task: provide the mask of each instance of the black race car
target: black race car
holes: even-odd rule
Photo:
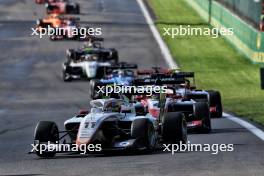
[[[77,50],[71,49],[67,50],[67,58],[66,62],[63,63],[63,80],[66,81],[70,81],[74,79],[88,79],[88,80],[96,78],[100,78],[104,76],[104,72],[105,68],[117,63],[118,63],[119,58],[118,57],[118,52],[116,49],[112,48],[104,48],[99,44],[101,43],[94,43],[90,45]]]

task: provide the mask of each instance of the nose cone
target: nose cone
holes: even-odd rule
[[[97,68],[97,62],[85,62],[84,65],[85,72],[87,77],[90,78],[92,78],[96,76]]]
[[[78,136],[76,142],[77,145],[79,146],[83,144],[89,144],[90,140],[90,138],[83,138]]]

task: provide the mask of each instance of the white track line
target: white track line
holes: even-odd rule
[[[255,126],[246,121],[239,118],[226,113],[223,113],[224,116],[228,119],[239,124],[244,127],[258,137],[264,141],[264,132]]]
[[[149,26],[152,33],[159,46],[161,50],[161,52],[165,59],[168,65],[172,68],[178,68],[178,66],[174,61],[169,50],[167,46],[161,37],[150,15],[143,1],[141,0],[137,0],[137,2],[140,7],[145,18],[146,22]]]
[[[172,57],[172,56],[167,46],[161,37],[150,15],[143,1],[144,0],[137,0],[137,2],[144,16],[146,21],[149,26],[152,33],[160,48],[165,60],[171,68],[179,68]],[[246,121],[239,118],[226,113],[223,113],[224,116],[228,119],[232,121],[237,123],[245,128],[251,132],[259,138],[264,141],[264,132],[260,129]]]

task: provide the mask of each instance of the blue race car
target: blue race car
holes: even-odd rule
[[[106,67],[105,74],[105,76],[101,79],[96,80],[92,80],[90,81],[91,91],[91,97],[92,99],[96,99],[100,96],[102,96],[102,94],[100,94],[100,90],[105,89],[106,86],[116,85],[123,86],[128,86],[132,85],[134,80],[136,76],[135,73],[135,69],[137,69],[137,65],[135,64],[121,63],[117,64],[119,65]]]

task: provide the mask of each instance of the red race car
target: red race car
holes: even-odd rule
[[[71,17],[66,17],[61,15],[55,14],[51,14],[46,17],[41,19],[39,19],[36,21],[38,30],[40,31],[41,30],[44,28],[47,28],[49,26],[53,28],[58,28],[64,26],[68,23],[74,24],[78,24],[79,20],[79,18]]]
[[[58,14],[80,14],[80,5],[77,3],[61,2],[62,1],[58,2],[46,3],[46,8],[47,14],[55,14],[53,13]]]
[[[181,88],[177,90],[183,90],[182,93],[182,98],[189,99],[193,99],[197,101],[206,101],[209,103],[210,107],[210,113],[211,117],[221,118],[223,110],[221,98],[221,94],[219,91],[213,90],[202,90],[196,89],[194,74],[193,72],[180,72],[176,69],[166,69],[158,67],[153,67],[152,69],[146,70],[138,70],[137,74],[141,77],[146,78],[151,77],[149,78],[156,77],[164,77],[162,76],[169,77],[184,78],[187,82],[177,85],[178,88]]]

